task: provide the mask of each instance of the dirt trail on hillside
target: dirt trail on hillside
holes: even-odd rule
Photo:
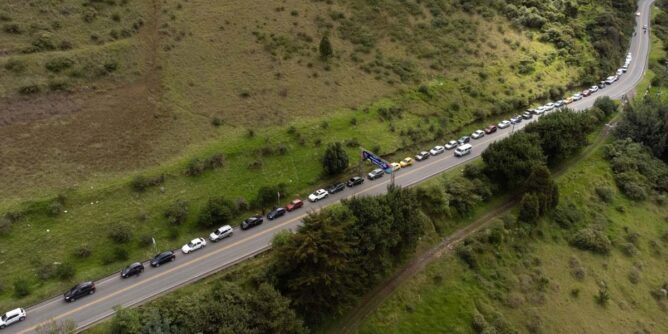
[[[456,231],[435,246],[421,254],[412,260],[404,267],[396,272],[364,297],[355,309],[348,312],[346,316],[338,321],[338,325],[332,328],[328,332],[332,333],[347,334],[355,332],[367,317],[371,315],[396,289],[432,262],[444,255],[452,253],[460,242],[492,224],[498,218],[510,211],[521,200],[518,195],[503,202],[472,223]],[[591,144],[575,158],[563,164],[552,173],[554,177],[561,175],[571,166],[589,158],[598,149],[605,143],[610,134],[612,125],[606,124],[592,144]]]

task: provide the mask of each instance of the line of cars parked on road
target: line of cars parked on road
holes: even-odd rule
[[[608,77],[600,83],[562,100],[551,102],[500,122],[496,125],[490,125],[484,129],[474,131],[470,136],[464,136],[457,140],[452,140],[444,145],[438,145],[428,151],[421,151],[414,158],[408,157],[398,162],[390,163],[393,172],[413,165],[415,161],[425,161],[431,156],[439,155],[448,150],[455,150],[454,155],[460,157],[471,153],[472,146],[469,142],[473,139],[479,139],[500,129],[504,129],[521,122],[530,119],[535,115],[540,116],[547,112],[561,108],[573,102],[589,96],[617,81],[622,74],[626,73],[632,60],[632,54],[628,52],[624,65],[617,70],[616,74]],[[308,196],[309,201],[316,202],[326,198],[330,195],[342,191],[347,187],[353,187],[363,184],[365,179],[360,176],[354,176],[345,183],[337,183],[325,189],[319,189]],[[95,282],[88,281],[77,284],[64,294],[64,301],[73,302],[82,297],[94,294],[96,290]],[[0,316],[0,329],[26,319],[26,311],[22,308],[16,308]],[[266,216],[268,220],[274,220],[290,212],[303,207],[304,203],[301,199],[294,199],[285,208],[281,207],[273,209]],[[160,253],[153,257],[149,262],[152,267],[159,267],[164,264],[175,261],[176,255],[173,251],[169,250]],[[233,235],[234,229],[229,225],[224,225],[208,235],[211,242],[217,242]],[[133,276],[139,276],[145,269],[141,262],[134,262],[123,269],[120,274],[121,278],[127,278]],[[206,247],[207,243],[204,238],[194,238],[180,249],[184,255]],[[264,220],[263,216],[257,215],[248,218],[241,223],[241,229],[245,230],[262,224]],[[382,177],[386,172],[381,169],[375,169],[366,175],[369,180],[374,180]]]

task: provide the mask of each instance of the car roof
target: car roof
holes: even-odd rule
[[[196,239],[192,239],[191,242],[196,242],[200,241],[200,238],[194,238]]]
[[[5,314],[9,315],[18,314],[22,313],[24,311],[20,308],[16,308],[16,309],[11,310],[5,313]]]
[[[173,253],[171,250],[167,250],[169,251],[165,251],[159,254],[159,256],[170,255]]]
[[[302,200],[300,199],[295,199],[291,202],[294,203],[302,202]]]
[[[460,146],[456,149],[459,150],[461,150],[468,149],[472,147],[473,146],[469,144],[465,144]]]

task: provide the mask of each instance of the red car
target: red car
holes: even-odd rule
[[[582,95],[586,97],[590,95],[591,95],[592,92],[588,89],[586,91],[585,89],[582,93]]]
[[[497,131],[497,127],[494,125],[490,125],[484,129],[484,131],[486,134],[490,134],[495,132]]]
[[[304,203],[303,202],[301,199],[295,199],[286,206],[287,211],[293,211],[302,207]]]

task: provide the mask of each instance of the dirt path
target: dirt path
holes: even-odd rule
[[[458,243],[493,223],[497,217],[498,218],[510,211],[521,200],[519,195],[507,200],[495,207],[474,222],[456,231],[436,245],[413,259],[405,266],[396,272],[364,297],[355,309],[350,311],[331,328],[327,332],[346,334],[355,332],[367,317],[374,311],[401,285],[417,273],[423,270],[429,264],[443,255],[453,252]],[[575,157],[558,167],[553,173],[554,178],[560,176],[572,166],[588,158],[604,144],[609,136],[611,125],[617,118],[605,125],[594,141]]]

